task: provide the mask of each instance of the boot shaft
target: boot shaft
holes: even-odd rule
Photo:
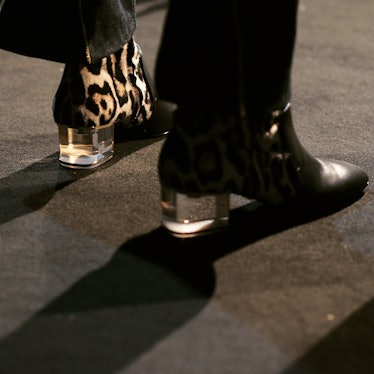
[[[248,112],[284,107],[290,100],[290,77],[296,32],[297,0],[290,0],[286,2],[271,0],[254,3],[244,0],[205,1],[199,3],[198,7],[191,6],[191,2],[187,0],[171,0],[166,19],[155,71],[156,85],[160,97],[184,106],[199,105],[209,106],[212,110],[237,111],[239,102],[244,100]]]

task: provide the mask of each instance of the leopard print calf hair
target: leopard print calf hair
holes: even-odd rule
[[[75,128],[82,127],[107,127],[119,122],[124,123],[128,122],[132,125],[137,125],[150,118],[153,112],[154,100],[151,88],[146,76],[142,62],[142,54],[139,46],[132,38],[121,50],[104,58],[98,64],[67,64],[60,84],[55,96],[53,107],[54,118],[56,123]]]
[[[295,196],[299,185],[299,177],[292,156],[284,149],[281,131],[282,119],[287,113],[275,110],[257,129],[251,129],[236,116],[222,118],[219,114],[204,114],[198,119],[195,114],[176,113],[175,125],[169,134],[161,151],[159,163],[159,173],[161,182],[164,188],[169,188],[191,196],[205,194],[232,193],[274,204],[279,204]]]

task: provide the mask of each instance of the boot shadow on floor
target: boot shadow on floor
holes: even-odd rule
[[[155,137],[146,139],[130,141],[119,140],[115,142],[114,148],[115,150],[113,158],[106,163],[96,169],[84,170],[77,170],[65,168],[59,165],[58,156],[58,152],[50,155],[0,180],[0,224],[3,224],[11,220],[40,209],[48,203],[53,197],[55,193],[72,183],[85,178],[112,166],[120,160],[128,155],[163,139],[163,137]]]
[[[80,373],[84,372],[106,374],[112,373],[129,365],[157,343],[200,313],[211,299],[216,286],[215,261],[265,237],[333,213],[331,210],[323,212],[287,211],[268,207],[255,202],[232,210],[230,228],[219,233],[186,240],[172,237],[161,227],[125,243],[116,251],[108,263],[80,279],[62,294],[56,298],[3,340],[0,344],[0,361],[2,370],[8,373],[19,373],[26,367],[31,372]]]

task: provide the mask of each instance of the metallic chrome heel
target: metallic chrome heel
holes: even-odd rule
[[[208,233],[226,228],[229,222],[229,211],[230,195],[226,193],[214,195],[199,195],[193,196],[180,193],[172,189],[162,188],[162,218],[163,226],[173,235],[177,237],[192,237]]]
[[[87,127],[74,128],[63,125],[58,125],[60,150],[60,155],[59,160],[62,166],[74,169],[89,169],[97,167],[113,157],[114,127],[113,125],[93,128]]]

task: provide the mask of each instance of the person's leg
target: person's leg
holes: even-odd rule
[[[53,108],[54,118],[59,131],[60,154],[59,158],[61,165],[69,168],[82,169],[97,167],[110,159],[113,154],[114,132],[114,126],[138,125],[150,118],[153,111],[153,99],[152,92],[143,68],[141,52],[135,40],[131,39],[120,50],[103,58],[96,63],[66,63],[64,73],[54,99]]]
[[[39,0],[35,2],[20,0],[5,0],[0,15],[0,48],[24,55],[64,63],[97,63],[104,57],[121,49],[133,36],[136,28],[135,0],[107,1],[85,0],[63,0],[59,1]]]
[[[189,0],[171,0],[166,18],[156,66],[156,86],[160,96],[178,103],[206,102],[213,109],[231,105],[236,107],[238,100],[238,89],[245,90],[251,108],[270,106],[288,102],[290,98],[289,82],[296,31],[296,23],[297,1],[291,0],[280,2],[276,0],[261,2],[223,0],[218,2],[213,0],[203,0],[193,7]]]
[[[136,26],[135,0],[67,0],[57,1],[41,0],[33,4],[20,0],[5,0],[0,15],[0,48],[27,56],[64,63],[66,67],[53,101],[53,115],[59,129],[60,161],[63,166],[74,168],[90,168],[98,166],[111,158],[113,153],[114,125],[122,137],[136,134],[141,137],[164,135],[168,129],[168,124],[162,126],[154,121],[154,97],[152,88],[143,65],[142,53],[134,38]]]
[[[155,77],[156,88],[160,97],[180,104],[191,105],[195,102],[200,104],[204,102],[211,109],[219,108],[223,105],[236,104],[237,79],[236,52],[233,24],[233,19],[228,14],[232,13],[230,1],[202,0],[193,4],[188,0],[170,0],[162,37],[156,62]]]
[[[171,0],[156,67],[156,82],[159,93],[178,105],[173,127],[161,151],[159,162],[159,173],[162,189],[164,224],[169,230],[178,234],[205,231],[227,224],[228,211],[220,208],[227,203],[229,193],[234,193],[272,204],[300,204],[304,206],[343,204],[362,193],[368,182],[367,174],[356,166],[340,161],[316,159],[303,148],[294,132],[289,104],[291,97],[290,80],[297,21],[297,0],[283,2],[272,0],[252,3],[245,0],[221,1],[216,7],[216,2],[207,0],[199,3],[198,7],[192,7],[188,0]],[[197,203],[214,205],[212,210],[201,207],[200,211],[191,213],[190,207]]]

